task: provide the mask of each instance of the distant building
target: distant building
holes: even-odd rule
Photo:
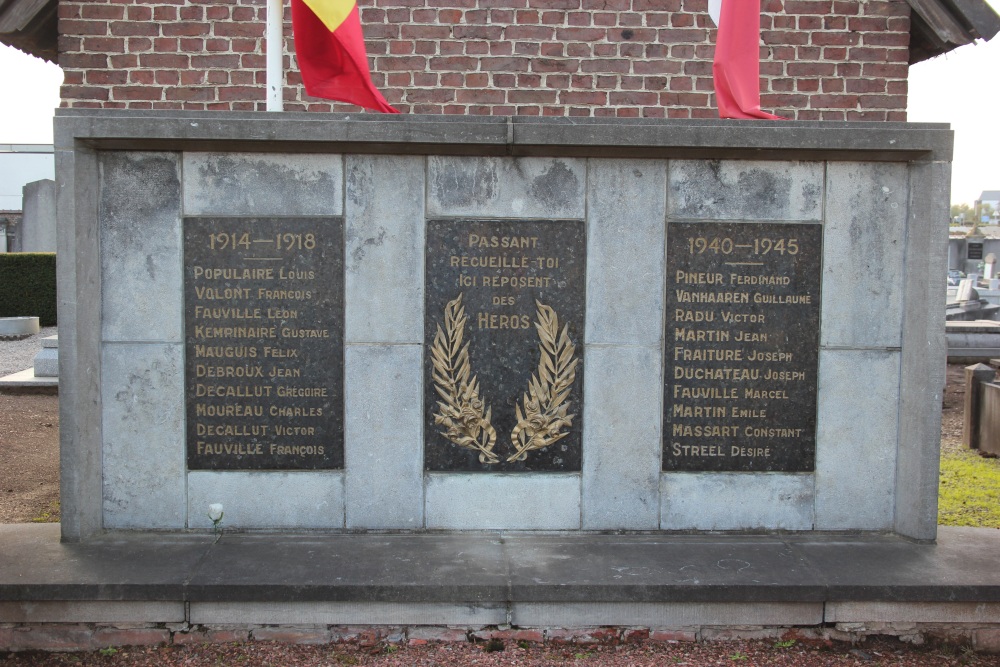
[[[977,203],[981,204],[988,204],[994,212],[1000,210],[1000,190],[991,190],[987,191],[983,191]]]
[[[0,253],[12,252],[16,252],[20,251],[20,238],[19,229],[22,216],[22,211],[0,210]]]
[[[37,144],[0,144],[0,212],[23,211],[22,199],[23,189],[26,184],[43,179],[54,179],[55,172],[53,146]]]

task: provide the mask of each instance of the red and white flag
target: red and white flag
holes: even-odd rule
[[[709,0],[709,13],[718,27],[713,68],[717,107],[721,118],[742,119],[783,119],[778,116],[762,111],[760,107],[760,72],[759,51],[760,29],[760,0]]]

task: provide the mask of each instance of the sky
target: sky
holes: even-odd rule
[[[955,134],[951,202],[972,204],[984,190],[1000,190],[1000,85],[996,82],[1000,67],[1000,34],[991,41],[963,46],[945,55],[915,65],[910,69],[908,119],[914,122],[949,122]],[[31,143],[52,143],[52,111],[59,104],[59,88],[62,78],[59,67],[0,44],[0,90],[5,91],[0,97],[0,144]],[[987,0],[994,9],[1000,10],[1000,0]],[[9,91],[20,91],[18,96]]]

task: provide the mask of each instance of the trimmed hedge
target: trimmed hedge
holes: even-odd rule
[[[41,326],[54,326],[57,322],[56,273],[56,253],[0,253],[0,317],[39,316]]]

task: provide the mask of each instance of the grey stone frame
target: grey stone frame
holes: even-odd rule
[[[902,254],[904,275],[897,284],[902,323],[901,344],[889,343],[886,350],[900,352],[898,404],[886,407],[898,409],[892,497],[892,531],[919,540],[935,539],[940,411],[945,372],[944,309],[945,240],[953,133],[945,124],[567,119],[392,116],[291,113],[148,112],[70,109],[57,111],[55,144],[58,191],[58,261],[59,279],[62,536],[65,541],[81,541],[104,530],[102,373],[102,306],[99,180],[99,151],[213,151],[259,153],[329,153],[345,155],[510,157],[789,161],[897,163],[907,188]],[[638,345],[610,340],[593,348],[592,368],[602,363],[601,355],[620,355],[619,363],[645,365],[648,341]],[[582,528],[603,529],[599,508],[588,509],[584,500]],[[645,500],[651,500],[653,478],[634,481]],[[838,354],[838,341],[826,341],[824,354]],[[607,487],[608,479],[590,479],[596,491]],[[655,529],[656,524],[641,519],[635,529]],[[834,521],[816,529],[839,529]],[[615,180],[613,164],[604,177]]]

